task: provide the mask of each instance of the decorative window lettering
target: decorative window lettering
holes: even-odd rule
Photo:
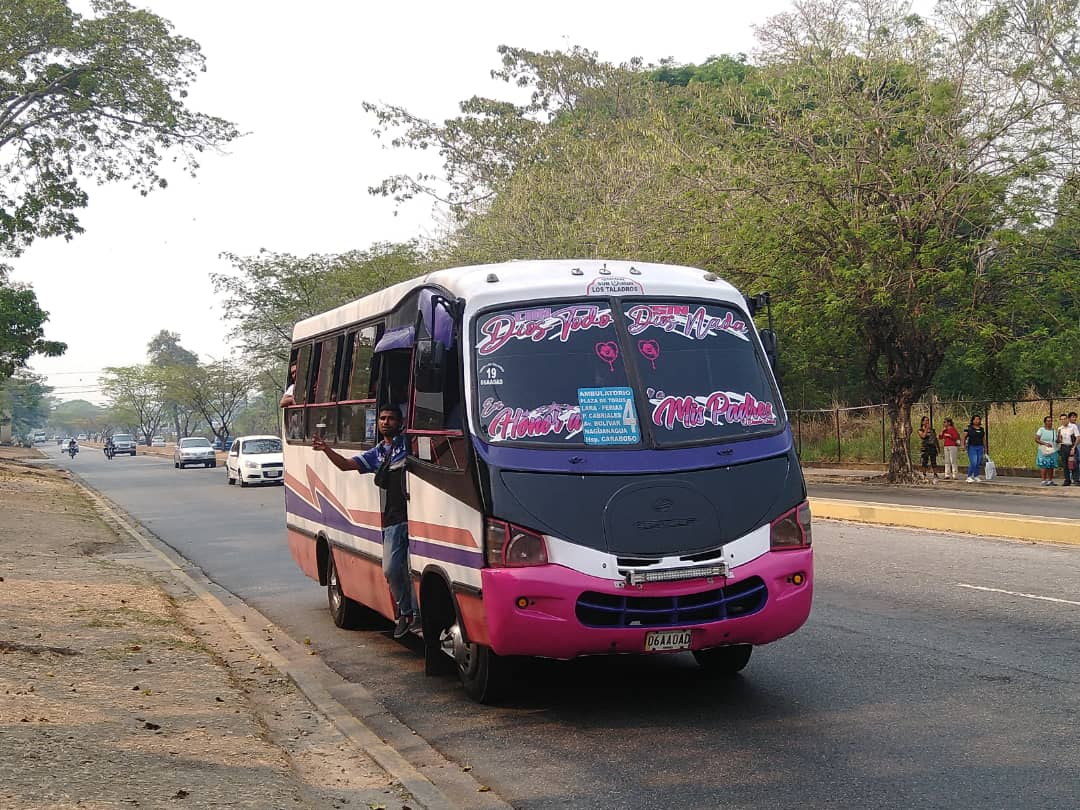
[[[573,333],[594,328],[608,328],[615,322],[609,308],[601,308],[596,305],[573,305],[559,310],[538,309],[495,315],[480,326],[481,337],[476,348],[479,355],[486,356],[496,352],[512,339],[540,342],[546,339],[558,339],[565,344]]]
[[[527,411],[523,409],[506,406],[499,400],[488,398],[483,403],[481,409],[481,419],[487,422],[486,428],[490,441],[525,440],[553,435],[560,435],[565,439],[570,439],[582,431],[582,420],[579,407],[566,404],[553,403]]]
[[[722,318],[709,315],[705,307],[700,306],[692,312],[689,305],[649,305],[634,305],[625,311],[630,335],[638,335],[650,328],[657,328],[694,340],[700,340],[722,333],[729,334],[749,342],[748,325],[729,311],[724,314]]]
[[[689,429],[708,425],[739,424],[746,427],[777,424],[777,418],[773,402],[759,401],[749,392],[741,393],[718,391],[705,396],[669,396],[662,391],[649,388],[647,392],[650,402],[653,406],[652,421],[654,425],[672,430],[677,424]]]

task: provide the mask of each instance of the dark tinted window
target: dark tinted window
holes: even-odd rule
[[[294,383],[293,398],[296,405],[307,403],[309,373],[310,369],[312,348],[311,344],[300,346],[296,353],[297,373]]]
[[[485,312],[475,322],[474,356],[480,437],[491,442],[524,442],[560,446],[590,444],[637,444],[641,439],[613,315],[606,302],[586,302]],[[618,411],[625,423],[615,429],[612,440],[597,441],[600,419],[584,424],[580,399],[588,397],[589,414],[596,413],[592,403],[599,398]]]
[[[372,371],[372,363],[377,335],[376,327],[366,327],[357,332],[350,334],[347,349],[350,356],[350,374],[349,383],[345,398],[349,400],[365,400],[373,398]]]
[[[630,344],[628,349],[643,381],[654,433],[660,445],[737,437],[774,430],[782,418],[773,385],[757,352],[746,315],[736,309],[713,303],[660,301],[623,304]]]
[[[260,439],[245,440],[242,444],[241,452],[246,454],[279,453],[283,451],[280,439],[262,438]]]
[[[323,403],[336,401],[334,386],[336,373],[339,344],[342,339],[340,335],[320,341],[319,365],[314,402]]]

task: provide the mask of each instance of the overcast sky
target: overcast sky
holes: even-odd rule
[[[357,0],[311,0],[303,4],[256,0],[130,0],[172,22],[176,32],[200,42],[209,68],[194,85],[190,106],[235,122],[247,135],[229,145],[227,154],[206,156],[197,179],[171,176],[169,188],[144,198],[123,185],[88,188],[91,203],[79,216],[87,232],[71,241],[41,240],[12,263],[16,280],[31,281],[43,308],[50,313],[46,337],[69,343],[63,358],[32,360],[31,369],[46,375],[61,399],[84,398],[97,402],[97,372],[104,367],[145,362],[146,343],[162,328],[180,333],[182,344],[208,360],[227,354],[226,327],[208,275],[231,268],[217,256],[224,251],[250,256],[262,248],[299,255],[342,252],[433,233],[438,229],[427,202],[413,202],[395,217],[393,203],[365,191],[389,174],[410,168],[411,155],[386,150],[372,134],[374,121],[359,108],[362,100],[399,104],[422,116],[439,120],[456,114],[456,103],[474,94],[506,96],[507,87],[490,79],[500,43],[537,50],[583,46],[616,63],[637,55],[652,63],[669,56],[681,63],[701,61],[712,55],[753,51],[752,26],[789,7],[788,0],[690,0],[671,5],[600,0],[547,0],[543,3],[453,2],[374,3]],[[74,9],[86,10],[84,0],[70,0]]]

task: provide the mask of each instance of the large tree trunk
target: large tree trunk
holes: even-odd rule
[[[892,430],[892,442],[887,479],[891,483],[911,483],[922,478],[915,473],[910,454],[911,418],[912,397],[908,396],[899,396],[895,402],[887,403],[886,408]]]

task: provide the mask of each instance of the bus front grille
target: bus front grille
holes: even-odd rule
[[[767,601],[767,589],[763,580],[755,576],[729,586],[681,596],[661,597],[611,594],[588,591],[581,593],[576,604],[576,616],[583,625],[593,627],[673,627],[712,622],[750,615],[761,610]]]

